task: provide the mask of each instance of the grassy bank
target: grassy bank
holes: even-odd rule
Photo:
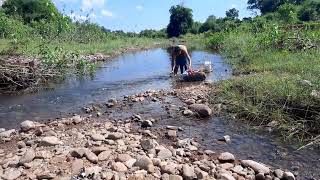
[[[275,25],[269,26],[254,32],[250,26],[246,25],[234,31],[208,35],[205,41],[209,48],[219,48],[220,52],[226,57],[233,67],[235,75],[241,75],[229,80],[221,83],[219,92],[214,94],[215,99],[228,105],[228,111],[232,113],[236,113],[238,118],[246,120],[256,125],[267,126],[272,126],[277,129],[287,138],[293,138],[300,141],[314,141],[319,138],[320,130],[320,56],[319,44],[320,32],[318,29],[285,29]]]

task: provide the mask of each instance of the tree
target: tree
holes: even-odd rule
[[[192,27],[193,23],[193,19],[192,10],[181,5],[176,5],[178,6],[172,6],[169,11],[171,15],[170,17],[170,21],[167,27],[167,31],[168,37],[177,37],[181,35],[186,34]]]
[[[61,15],[51,0],[7,0],[3,3],[2,7],[4,11],[7,15],[9,15],[17,17],[21,17],[24,21],[25,23],[29,23],[32,21],[49,20],[54,20],[60,17],[61,17]]]
[[[306,1],[302,6],[298,12],[298,16],[299,20],[304,21],[319,21],[320,19],[320,2],[312,1]]]
[[[201,33],[209,31],[212,31],[217,32],[222,30],[223,19],[217,19],[214,15],[210,15],[203,24],[200,28],[199,31]]]
[[[239,10],[235,9],[237,8],[233,8],[227,11],[226,12],[226,17],[232,19],[237,19],[239,16]]]
[[[255,10],[261,10],[259,11],[263,14],[265,14],[269,12],[275,12],[278,8],[280,6],[286,3],[297,4],[301,4],[307,0],[248,0],[248,9]]]
[[[200,22],[194,22],[191,29],[190,28],[190,33],[194,34],[198,34],[200,29],[202,25],[202,23]]]
[[[297,15],[296,11],[297,7],[296,6],[292,4],[287,3],[285,4],[284,4],[279,7],[277,12],[279,15],[280,20],[281,20],[286,23],[294,23],[297,19]]]

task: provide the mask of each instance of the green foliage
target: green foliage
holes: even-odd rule
[[[233,8],[227,11],[226,12],[226,17],[232,19],[237,19],[239,16],[239,10],[235,9],[237,8]]]
[[[307,1],[301,6],[299,11],[298,12],[298,18],[302,21],[319,21],[320,19],[320,1],[314,1],[310,0],[308,1]]]
[[[225,33],[212,33],[207,40],[206,44],[208,48],[215,50],[220,50],[218,49],[222,48],[224,40],[225,35],[223,34]]]
[[[297,6],[296,6],[293,4],[286,3],[280,6],[279,7],[277,11],[278,15],[279,13],[279,18],[282,22],[291,24],[292,23],[296,23],[298,19],[297,18]]]
[[[25,23],[29,23],[33,21],[47,20],[52,21],[50,20],[55,20],[61,16],[61,15],[57,9],[51,1],[52,0],[7,0],[3,3],[2,7],[5,13],[12,16],[17,17],[21,17],[24,21]]]
[[[178,37],[181,35],[185,34],[191,30],[193,23],[193,19],[192,10],[188,8],[184,7],[180,5],[176,5],[178,6],[173,6],[170,8],[170,12],[171,16],[170,17],[170,21],[167,27],[167,31],[168,37]]]
[[[167,37],[166,30],[167,29],[163,29],[159,31],[153,30],[144,30],[139,33],[140,38],[141,37],[156,38],[165,38]]]
[[[286,3],[296,4],[297,5],[302,3],[307,0],[248,0],[248,8],[254,10],[260,10],[260,11],[263,15],[269,13],[269,12],[273,12],[277,11],[278,8],[282,5]]]
[[[27,37],[31,35],[32,30],[33,29],[28,26],[24,25],[21,21],[13,19],[4,14],[5,13],[0,12],[0,38],[16,39],[17,38]]]

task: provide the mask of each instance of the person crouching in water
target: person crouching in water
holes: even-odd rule
[[[191,69],[191,65],[192,61],[189,54],[187,50],[187,47],[183,45],[178,45],[173,48],[173,52],[172,54],[173,60],[172,73],[174,73],[174,75],[177,75],[179,68],[180,68],[181,75],[182,74],[186,71],[190,69]]]

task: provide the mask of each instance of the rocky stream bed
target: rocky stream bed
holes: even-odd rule
[[[295,175],[285,169],[276,169],[251,159],[240,159],[235,155],[228,152],[215,152],[209,149],[204,149],[201,143],[195,139],[183,137],[188,129],[161,123],[163,117],[153,115],[151,110],[146,114],[135,114],[132,109],[143,109],[155,103],[157,108],[152,109],[156,112],[160,108],[164,108],[167,113],[166,118],[192,118],[201,121],[218,112],[221,107],[219,105],[213,106],[209,105],[207,96],[211,85],[210,81],[201,84],[184,87],[174,90],[149,91],[116,99],[111,99],[102,104],[94,104],[84,108],[84,114],[57,119],[42,123],[27,120],[21,123],[19,129],[0,129],[0,179],[10,180],[21,179],[35,179],[78,180],[85,179],[128,180],[151,179],[176,180],[184,179],[188,180],[199,179],[242,180],[246,179],[250,180],[292,180],[296,179]],[[220,141],[229,141],[231,137],[225,136]]]

